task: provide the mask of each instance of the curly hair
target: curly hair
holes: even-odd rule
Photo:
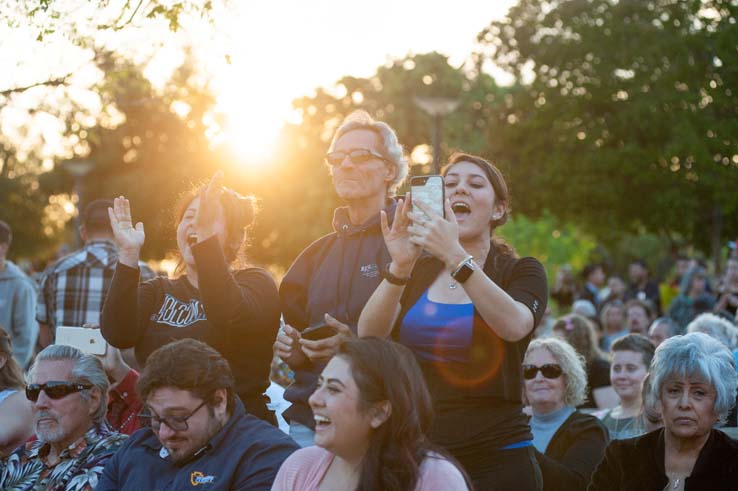
[[[569,406],[575,407],[583,404],[586,399],[587,387],[587,377],[584,357],[575,350],[570,344],[563,340],[553,337],[547,338],[539,338],[531,341],[526,351],[526,358],[533,350],[546,349],[551,354],[561,368],[565,377],[565,381],[566,385],[564,399],[565,404]]]

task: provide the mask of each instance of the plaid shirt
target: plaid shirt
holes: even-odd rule
[[[36,319],[41,323],[49,325],[53,333],[57,326],[82,326],[86,324],[99,326],[102,307],[104,300],[107,295],[118,260],[118,252],[113,242],[106,240],[92,240],[79,250],[62,258],[53,264],[44,272],[38,297]],[[145,263],[139,262],[141,282],[155,277],[155,274]]]
[[[0,489],[19,491],[94,491],[106,463],[124,442],[128,436],[113,432],[106,424],[93,426],[86,434],[60,453],[58,463],[50,466],[47,460],[50,445],[37,440],[29,442],[17,449],[0,464]]]

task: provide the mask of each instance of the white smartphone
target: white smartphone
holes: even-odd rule
[[[445,211],[444,202],[445,194],[443,177],[440,175],[429,175],[425,176],[416,176],[411,179],[411,193],[413,205],[413,211],[426,217],[426,214],[415,205],[416,201],[421,201],[425,203],[439,215],[445,218]]]
[[[77,348],[86,354],[103,355],[107,352],[107,343],[103,337],[99,328],[90,328],[67,326],[58,326],[56,330],[56,339],[55,344],[72,346]]]

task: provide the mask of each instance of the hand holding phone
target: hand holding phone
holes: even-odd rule
[[[305,329],[301,332],[301,337],[308,340],[315,341],[325,339],[334,335],[337,334],[337,330],[335,327],[331,326],[326,323],[325,323],[309,327]]]
[[[107,352],[107,342],[103,337],[99,328],[92,328],[69,326],[58,326],[56,330],[56,339],[55,344],[72,346],[77,348],[86,354],[103,355]]]
[[[429,216],[416,205],[416,201],[421,201],[430,207],[437,214],[445,218],[445,193],[443,177],[440,175],[430,175],[426,176],[416,176],[411,179],[411,194],[413,206],[413,212],[429,219]]]

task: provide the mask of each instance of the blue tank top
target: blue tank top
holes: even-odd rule
[[[429,301],[427,289],[421,297],[408,311],[401,326],[399,334],[399,342],[411,349],[420,359],[435,362],[468,362],[468,354],[472,341],[474,308],[472,303],[458,304],[448,304]]]

